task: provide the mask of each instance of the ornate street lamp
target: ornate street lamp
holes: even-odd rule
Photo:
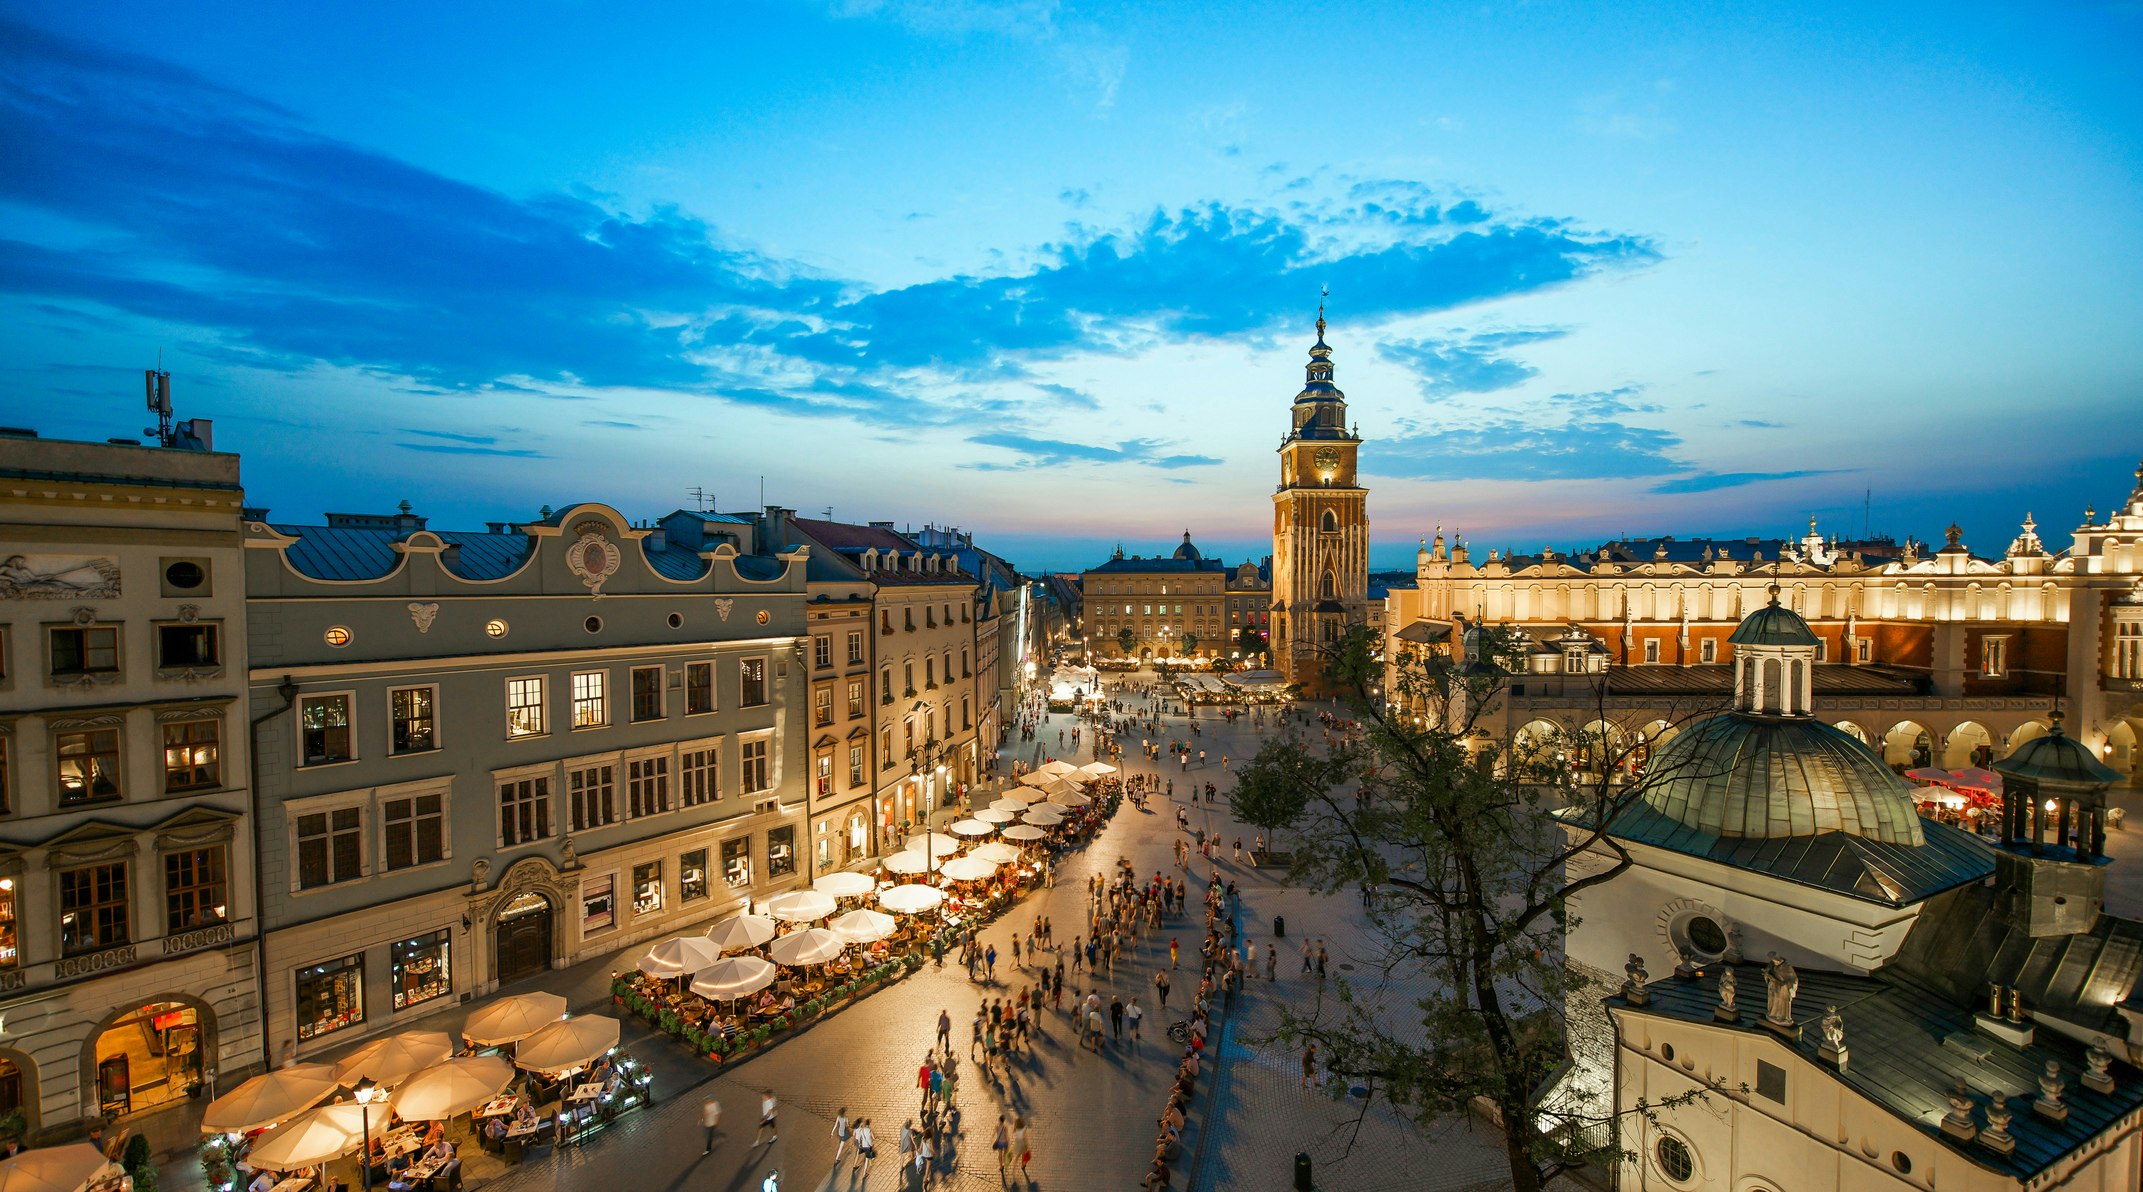
[[[386,1102],[389,1091],[381,1087],[371,1078],[367,1077],[360,1080],[353,1090],[354,1095],[361,1107],[361,1128],[363,1136],[362,1153],[363,1187],[368,1192],[372,1187],[372,1166],[370,1149],[369,1112],[371,1104]]]

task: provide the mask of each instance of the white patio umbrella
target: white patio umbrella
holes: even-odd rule
[[[823,964],[839,958],[847,943],[840,935],[822,928],[810,928],[778,937],[770,944],[769,952],[776,965],[797,966]]]
[[[639,959],[637,966],[642,973],[665,978],[673,978],[691,974],[719,959],[723,951],[720,945],[704,936],[684,936],[662,941],[652,947]]]
[[[1056,777],[1056,772],[1044,769],[1029,772],[1021,777],[1020,782],[1028,786],[1044,786]]]
[[[1046,772],[1053,775],[1063,775],[1076,772],[1079,768],[1059,759],[1054,759],[1037,767],[1038,771]]]
[[[1063,821],[1062,815],[1057,813],[1036,811],[1030,813],[1022,818],[1025,824],[1043,828],[1049,828],[1061,825]]]
[[[367,1107],[357,1102],[353,1101],[319,1106],[296,1117],[263,1136],[249,1151],[244,1162],[250,1167],[286,1171],[325,1162],[357,1150],[365,1144]],[[388,1115],[383,1108],[376,1116],[378,1125],[384,1129]]]
[[[835,898],[818,890],[794,890],[777,895],[767,901],[765,909],[771,917],[788,922],[809,922],[828,916],[836,910]]]
[[[1017,812],[1030,803],[1045,798],[1045,794],[1031,788],[1022,787],[1006,791],[1004,795],[991,804],[992,808]]]
[[[764,958],[753,956],[729,956],[695,975],[690,987],[692,992],[708,998],[727,1000],[758,992],[774,982],[777,975],[776,967]]]
[[[209,1105],[203,1116],[202,1133],[247,1133],[290,1118],[327,1098],[341,1085],[330,1065],[302,1062],[250,1078]]]
[[[907,875],[919,874],[933,870],[940,866],[946,858],[942,856],[928,857],[919,852],[899,852],[888,855],[882,859],[881,863],[887,870],[896,874]]]
[[[470,1041],[481,1044],[500,1044],[514,1042],[526,1037],[542,1027],[563,1017],[567,1008],[565,997],[545,992],[530,992],[503,998],[479,1009],[469,1017],[461,1032]]]
[[[879,903],[890,911],[912,914],[925,912],[941,904],[944,898],[942,891],[930,886],[915,884],[902,884],[881,891],[878,896]]]
[[[948,863],[941,872],[948,879],[961,881],[978,880],[989,877],[998,867],[997,863],[970,856],[956,859]]]
[[[1097,760],[1080,767],[1081,771],[1091,776],[1098,777],[1109,775],[1117,772],[1117,768],[1109,763]]]
[[[519,1068],[542,1073],[556,1073],[582,1067],[616,1047],[620,1036],[620,1023],[616,1018],[602,1015],[582,1015],[551,1024],[516,1044],[514,1062]]]
[[[863,896],[875,889],[876,883],[868,875],[854,872],[836,872],[817,878],[813,884],[813,889],[837,898]]]
[[[1002,808],[994,805],[976,812],[974,818],[979,821],[1000,825],[1015,821],[1018,816],[1017,812],[1008,808]],[[1025,806],[1017,801],[1000,800],[1018,806]]]
[[[1059,802],[1054,798],[1050,800],[1031,806],[1027,815],[1031,816],[1037,814],[1062,816],[1072,810],[1071,805]]]
[[[981,846],[971,852],[969,856],[1002,864],[1017,861],[1022,854],[1016,846],[1000,842],[992,842]]]
[[[0,1192],[78,1192],[103,1175],[116,1173],[120,1170],[94,1147],[83,1142],[26,1150],[0,1164]]]
[[[990,835],[997,829],[993,823],[976,818],[959,820],[949,826],[949,831],[958,836],[965,837],[980,837]]]
[[[705,935],[725,952],[737,952],[764,944],[776,934],[776,923],[771,919],[760,915],[740,914],[710,926]]]
[[[364,1045],[334,1065],[334,1078],[343,1085],[354,1086],[360,1079],[369,1078],[379,1085],[391,1087],[402,1082],[415,1073],[450,1056],[455,1048],[447,1033],[432,1031],[405,1031]]]
[[[888,937],[896,930],[897,922],[891,915],[868,909],[858,909],[844,914],[833,920],[830,930],[850,943],[867,943]]]
[[[1042,828],[1023,823],[1009,827],[1003,831],[1002,836],[1007,839],[1016,840],[1040,840],[1046,838],[1047,834]]]
[[[905,851],[924,853],[926,840],[931,852],[942,854],[955,853],[964,846],[964,842],[954,836],[941,832],[912,834],[905,842],[903,847]]]
[[[1083,793],[1075,792],[1052,796],[1050,802],[1060,805],[1073,808],[1089,806],[1093,801],[1092,797]]]
[[[396,1113],[409,1120],[443,1120],[474,1109],[490,1100],[514,1080],[516,1073],[513,1063],[501,1056],[469,1056],[449,1059],[413,1076],[394,1092],[391,1103]]]
[[[1063,794],[1079,793],[1076,785],[1059,777],[1058,779],[1038,788],[1050,798]]]

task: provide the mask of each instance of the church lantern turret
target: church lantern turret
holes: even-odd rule
[[[1780,588],[1773,584],[1767,605],[1744,618],[1727,640],[1734,648],[1734,710],[1749,716],[1809,718],[1813,715],[1813,671],[1819,640],[1801,616],[1780,604]]]

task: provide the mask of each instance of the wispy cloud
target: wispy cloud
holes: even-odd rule
[[[1771,472],[1704,473],[1666,481],[1652,486],[1649,491],[1660,494],[1683,494],[1702,493],[1772,481],[1833,474],[1839,470],[1821,469]]]
[[[1170,451],[1172,444],[1152,439],[1125,440],[1112,446],[1043,438],[1008,432],[993,432],[970,436],[967,441],[978,445],[1005,449],[1020,457],[1012,461],[976,461],[962,466],[978,470],[1017,470],[1060,466],[1076,463],[1134,463],[1163,469],[1219,465],[1222,461],[1215,457]]]
[[[1539,374],[1536,367],[1507,355],[1510,348],[1560,338],[1568,333],[1566,328],[1540,328],[1463,334],[1454,332],[1450,338],[1396,341],[1378,345],[1379,355],[1417,373],[1423,394],[1434,399],[1461,393],[1486,393],[1514,387]]]
[[[395,445],[403,450],[452,455],[521,458],[548,458],[543,452],[533,449],[513,448],[445,443],[413,443],[403,442]]]

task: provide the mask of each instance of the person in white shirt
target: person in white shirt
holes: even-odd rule
[[[705,1134],[705,1143],[702,1155],[710,1154],[720,1122],[721,1114],[721,1106],[717,1099],[711,1096],[704,1099],[701,1115],[701,1121]]]
[[[831,1132],[836,1142],[836,1148],[833,1158],[834,1169],[838,1169],[852,1133],[847,1114],[846,1107],[842,1107],[834,1120]]]
[[[866,1178],[871,1161],[875,1158],[875,1144],[870,1119],[860,1119],[855,1128],[854,1135],[857,1148],[858,1176]]]
[[[771,1090],[764,1090],[761,1107],[762,1119],[758,1130],[755,1135],[754,1146],[759,1145],[762,1136],[766,1136],[767,1142],[779,1141],[776,1126],[777,1101]]]

